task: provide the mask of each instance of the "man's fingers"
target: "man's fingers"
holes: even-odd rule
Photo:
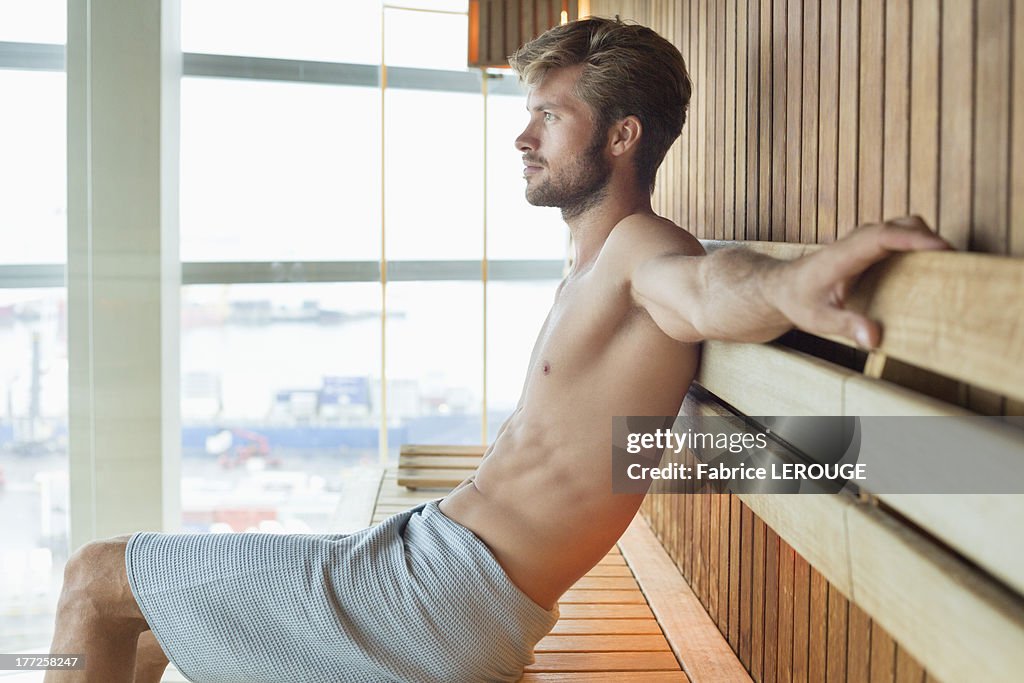
[[[823,317],[822,321],[828,329],[817,332],[842,336],[853,340],[860,346],[867,349],[875,349],[881,341],[881,330],[879,324],[862,315],[851,311],[840,309],[832,309]]]

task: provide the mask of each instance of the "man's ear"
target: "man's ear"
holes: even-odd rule
[[[639,119],[634,115],[630,115],[619,121],[614,124],[610,132],[610,141],[611,145],[610,149],[612,156],[620,156],[635,148],[642,134],[642,125]]]

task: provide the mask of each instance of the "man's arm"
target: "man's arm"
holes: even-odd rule
[[[870,266],[895,252],[953,248],[915,216],[875,225],[864,226],[812,254],[792,261],[782,261],[739,248],[722,249],[708,256],[693,255],[692,248],[660,253],[634,261],[630,279],[633,296],[669,336],[684,342],[696,342],[711,339],[746,342],[766,342],[795,327],[815,334],[845,336],[870,349],[878,345],[882,334],[878,323],[844,308],[845,299],[856,278]]]

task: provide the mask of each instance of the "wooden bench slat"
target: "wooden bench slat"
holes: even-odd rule
[[[550,633],[554,635],[601,635],[605,634],[646,635],[662,635],[662,630],[656,619],[571,619],[565,618],[558,621]]]
[[[679,664],[671,652],[603,652],[599,653],[537,653],[535,657],[536,661],[525,669],[529,672],[588,671],[603,671],[607,672],[626,671],[665,671],[680,670]]]
[[[560,604],[580,603],[599,604],[647,604],[643,594],[638,589],[629,590],[591,590],[570,588],[559,600]]]
[[[635,579],[631,575],[618,577],[610,576],[585,576],[579,579],[573,587],[577,589],[620,590],[628,590],[635,589],[636,585]]]
[[[399,470],[420,468],[433,469],[464,469],[475,470],[483,459],[477,456],[463,456],[451,455],[439,456],[402,456],[399,461]]]
[[[559,603],[560,619],[644,619],[653,618],[653,614],[648,604],[576,604],[572,603],[564,604]]]
[[[567,672],[527,673],[520,679],[520,683],[686,683],[690,681],[682,671],[646,671],[641,673],[627,672]]]
[[[670,647],[664,636],[659,633],[655,635],[640,635],[630,634],[600,635],[592,634],[588,635],[550,634],[539,641],[535,649],[536,652],[641,652],[670,651]]]
[[[1024,398],[1024,299],[1019,295],[1024,289],[1024,260],[1017,258],[968,252],[921,252],[894,255],[869,270],[860,280],[848,307],[860,311],[881,322],[885,331],[879,351],[906,362],[1019,400]],[[792,259],[821,247],[807,245],[745,241],[743,247],[779,258]],[[731,245],[727,242],[702,241],[708,252]],[[833,338],[841,343],[852,345],[851,339]]]
[[[399,469],[397,479],[398,484],[402,486],[420,488],[441,488],[450,490],[470,476],[476,470],[455,470],[415,469],[411,470]]]
[[[599,564],[592,568],[585,576],[590,577],[632,577],[632,573],[628,567],[624,565],[607,565]]]
[[[398,451],[398,457],[407,456],[472,456],[481,457],[487,450],[487,446],[475,444],[469,445],[454,445],[450,443],[435,444],[427,443],[403,443]]]

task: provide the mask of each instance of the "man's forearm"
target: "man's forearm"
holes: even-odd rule
[[[701,298],[697,303],[695,325],[705,339],[758,343],[772,340],[791,329],[793,325],[778,308],[776,301],[785,282],[784,270],[787,262],[740,248],[723,248],[701,259],[699,270],[702,287],[695,294]]]

